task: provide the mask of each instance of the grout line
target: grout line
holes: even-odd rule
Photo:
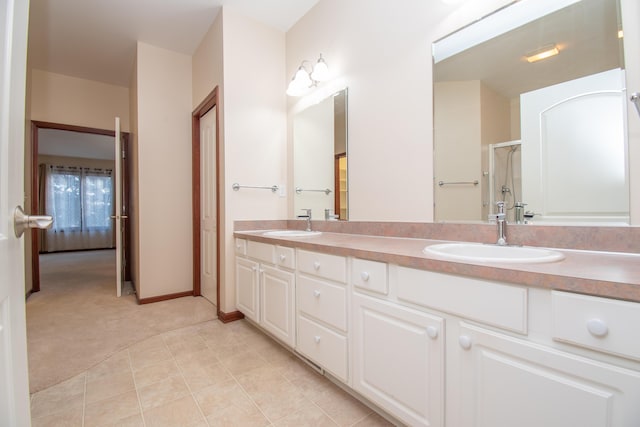
[[[132,364],[130,352],[128,348],[127,349],[127,359],[129,366],[130,371],[132,376],[137,399],[141,417],[143,422],[143,426],[146,427],[146,421],[144,416],[144,412],[142,406],[138,389],[138,386],[136,382],[135,373],[133,369]]]
[[[84,379],[83,394],[82,417],[82,427],[84,427],[85,423],[86,405],[86,395],[88,379],[88,371],[89,370],[85,371]]]

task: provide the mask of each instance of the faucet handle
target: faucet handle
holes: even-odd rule
[[[300,209],[306,213],[306,217],[311,218],[312,214],[312,209]],[[301,216],[299,217],[303,217],[305,216]]]
[[[498,201],[497,200],[496,205],[498,209],[498,214],[504,214],[504,210],[505,202],[503,201]]]

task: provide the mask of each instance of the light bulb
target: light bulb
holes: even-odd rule
[[[326,81],[329,77],[329,72],[328,67],[322,56],[321,54],[319,58],[315,65],[312,73],[311,74],[311,78],[316,81]]]
[[[301,66],[300,66],[294,78],[295,83],[300,86],[303,87],[308,87],[312,85],[312,81],[310,77],[308,72]]]

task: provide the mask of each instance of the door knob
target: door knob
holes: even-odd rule
[[[14,211],[14,234],[19,238],[22,236],[26,229],[49,229],[53,223],[53,216],[44,216],[26,215],[21,206],[17,206]]]

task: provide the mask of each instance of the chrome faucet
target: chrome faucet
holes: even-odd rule
[[[301,209],[306,212],[306,215],[298,215],[297,218],[302,219],[306,219],[307,223],[307,226],[305,231],[309,232],[312,231],[311,228],[312,213],[312,209]]]
[[[506,236],[506,215],[504,211],[504,201],[498,201],[496,204],[498,211],[496,214],[489,214],[489,221],[496,221],[497,225],[497,232],[498,236],[496,244],[502,246],[507,245]]]

